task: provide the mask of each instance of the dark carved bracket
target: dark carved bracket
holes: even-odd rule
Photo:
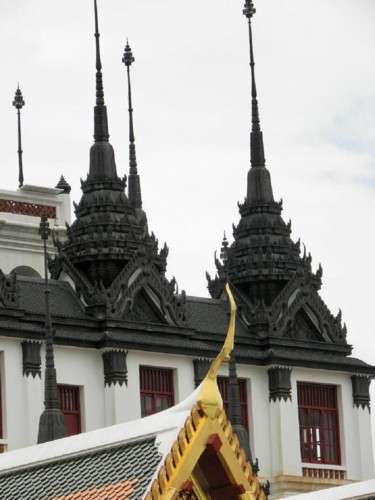
[[[117,350],[107,351],[102,354],[103,358],[104,372],[104,384],[110,386],[117,383],[121,386],[125,383],[127,386],[127,373],[128,373],[126,360],[127,356],[127,351]]]
[[[21,343],[22,349],[22,357],[23,375],[27,377],[30,375],[32,375],[34,379],[37,375],[41,378],[41,343],[37,342],[28,341],[24,341]]]
[[[277,400],[281,401],[283,399],[284,401],[291,400],[291,368],[277,367],[273,367],[268,370],[269,386],[269,400],[276,402]]]
[[[18,303],[18,297],[16,291],[16,280],[17,278],[15,273],[13,272],[6,276],[0,269],[0,303],[5,306],[12,307],[17,307]]]
[[[211,364],[211,361],[208,359],[198,359],[198,358],[193,360],[194,370],[194,377],[195,387],[198,387],[203,380],[207,374]]]
[[[360,406],[364,409],[366,406],[370,411],[370,378],[366,376],[361,376],[355,375],[351,377],[352,383],[353,405],[359,408]]]

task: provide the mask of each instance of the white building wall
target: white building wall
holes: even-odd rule
[[[238,377],[247,379],[250,441],[253,458],[259,459],[261,477],[267,478],[301,476],[303,467],[344,470],[348,480],[362,480],[374,477],[374,468],[370,435],[370,417],[368,409],[353,408],[352,389],[350,374],[320,370],[293,368],[291,372],[292,400],[269,401],[269,393],[267,368],[237,364]],[[129,350],[127,356],[128,384],[104,386],[104,376],[102,351],[97,349],[58,346],[54,348],[58,383],[81,387],[81,404],[82,432],[141,418],[139,369],[141,365],[174,369],[175,403],[182,401],[194,391],[194,373],[193,358],[169,354],[150,353]],[[22,375],[22,340],[2,338],[0,342],[0,363],[3,401],[3,421],[5,442],[10,450],[36,443],[39,418],[43,410],[44,348],[42,348],[42,378]],[[297,388],[298,381],[337,385],[338,389],[338,402],[342,465],[303,464],[300,457]],[[228,364],[223,364],[218,371],[220,375],[228,376]]]
[[[0,268],[5,274],[9,273],[18,266],[27,266],[37,271],[39,275],[44,276],[43,247],[39,232],[40,217],[18,213],[0,212]],[[56,208],[56,218],[49,219],[50,227],[61,240],[65,239],[66,231],[65,222],[71,223],[71,216],[70,195],[63,193],[61,189],[26,185],[16,191],[0,190],[0,202],[13,202],[17,204],[40,205]],[[51,236],[48,242],[48,250],[52,256],[55,252]]]
[[[78,386],[80,387],[81,399],[81,406],[82,428],[83,432],[100,428],[105,426],[105,405],[103,364],[101,351],[94,349],[71,347],[55,346],[55,365],[57,373],[57,383]],[[44,348],[42,351],[42,379],[44,376]]]

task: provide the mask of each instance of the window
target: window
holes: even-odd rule
[[[337,401],[337,387],[330,385],[322,385],[307,383],[297,383],[298,397],[301,461],[305,462],[327,464],[340,464],[341,459],[340,456]]]
[[[141,418],[164,410],[174,405],[173,374],[173,369],[154,367],[140,366],[140,386],[141,408]]]
[[[67,436],[75,435],[81,433],[81,424],[80,401],[80,394],[79,387],[75,386],[65,385],[59,385],[58,388],[59,392],[60,408],[64,416],[66,426]]]
[[[246,383],[246,379],[238,379],[239,390],[239,394],[241,410],[242,418],[242,423],[248,433],[249,433],[248,416],[247,391]],[[217,379],[219,390],[222,396],[224,409],[228,416],[229,396],[228,398],[229,390],[229,378],[218,376]]]

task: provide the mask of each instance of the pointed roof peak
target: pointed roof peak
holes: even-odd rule
[[[104,93],[101,59],[100,54],[100,42],[99,40],[100,36],[98,24],[98,18],[97,1],[94,0],[95,27],[96,55],[96,105],[94,109],[94,138],[95,142],[103,141],[108,142],[109,137],[108,128],[108,123],[106,107],[105,108]]]
[[[259,111],[257,96],[257,93],[255,77],[255,64],[253,46],[252,33],[251,20],[256,11],[251,0],[245,0],[243,13],[248,20],[249,36],[250,61],[251,75],[251,86],[252,108],[252,120],[251,143],[251,163],[252,167],[265,167],[265,162],[263,140],[260,124]]]
[[[127,39],[122,60],[126,67],[127,71],[128,99],[129,125],[129,164],[128,195],[130,203],[135,209],[142,209],[142,201],[140,181],[137,168],[136,152],[134,130],[131,86],[130,73],[130,66],[135,60]]]
[[[55,188],[62,189],[65,194],[69,194],[71,190],[71,186],[69,184],[65,179],[63,175],[61,175],[60,179]]]
[[[250,137],[250,156],[251,168],[248,174],[247,195],[247,201],[249,204],[270,203],[274,203],[271,181],[269,172],[265,166],[265,158],[264,151],[263,136],[260,125],[259,110],[255,77],[255,65],[253,45],[251,20],[256,11],[252,0],[245,0],[243,13],[248,20],[251,80],[251,97],[252,119],[252,127]]]

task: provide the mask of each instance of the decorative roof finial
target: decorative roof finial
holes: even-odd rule
[[[98,25],[97,1],[94,0],[95,22],[95,35],[96,45],[96,105],[94,109],[94,138],[95,142],[103,141],[108,142],[109,137],[107,112],[104,99],[104,95],[101,60],[100,55],[100,46],[99,39],[100,35]]]
[[[48,278],[48,265],[47,242],[50,232],[48,220],[46,216],[42,216],[41,219],[39,233],[43,241],[44,255],[45,285],[45,302],[46,306],[45,325],[45,348],[46,352],[45,359],[45,374],[44,397],[44,410],[39,421],[38,444],[66,437],[66,429],[64,416],[60,410],[57,386],[56,371],[54,362],[53,333],[50,310],[49,297],[50,292]]]
[[[23,172],[22,156],[23,150],[22,152],[21,133],[21,122],[20,111],[25,104],[21,91],[18,83],[17,89],[15,93],[15,97],[12,104],[17,109],[18,127],[18,148],[19,172],[19,187],[23,186],[24,179]]]
[[[131,64],[135,61],[133,54],[127,40],[122,60],[127,69],[128,97],[129,125],[129,164],[128,193],[129,201],[134,208],[142,208],[142,202],[140,181],[137,169],[136,153],[134,132],[133,119],[132,94],[131,93],[130,68]]]
[[[250,56],[250,63],[252,83],[252,88],[251,92],[252,98],[252,121],[251,144],[251,165],[254,167],[260,167],[265,166],[265,162],[263,140],[262,131],[261,133],[259,114],[255,76],[253,46],[252,36],[251,19],[256,12],[252,0],[245,0],[243,14],[248,18],[249,34]]]
[[[212,363],[210,368],[203,382],[197,401],[198,405],[209,418],[214,419],[219,411],[223,409],[223,402],[217,384],[217,373],[222,361],[229,361],[231,352],[233,351],[234,344],[236,305],[228,283],[226,283],[225,288],[230,306],[230,318],[226,338],[223,346],[220,352],[216,358]]]
[[[224,231],[224,233],[221,250],[220,257],[223,263],[226,264],[228,260],[228,241],[226,237],[226,233]]]

